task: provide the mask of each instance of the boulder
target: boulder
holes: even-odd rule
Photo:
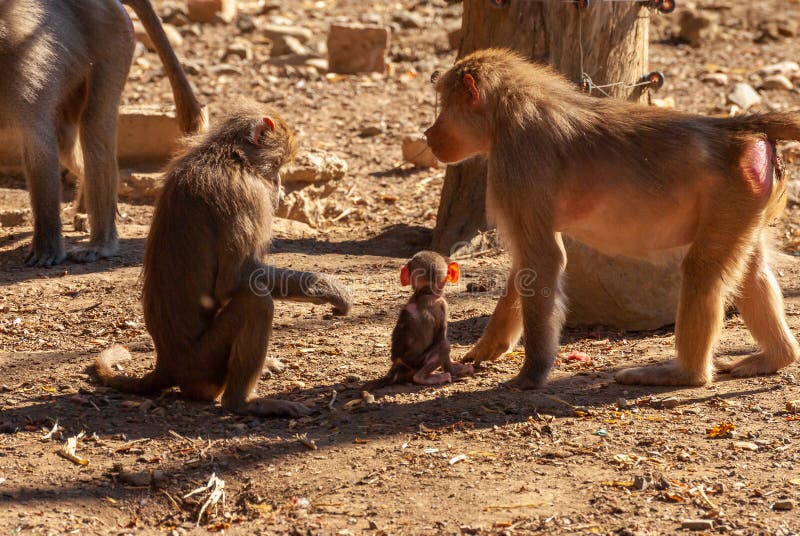
[[[341,73],[384,72],[386,65],[386,52],[389,46],[390,36],[388,28],[380,26],[355,24],[344,25],[334,24],[330,27],[327,43],[330,72]]]
[[[346,161],[334,153],[315,149],[300,152],[293,162],[282,169],[281,178],[283,185],[288,189],[306,186],[310,184],[323,183],[343,178],[349,169]]]

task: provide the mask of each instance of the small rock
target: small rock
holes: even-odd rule
[[[209,72],[216,75],[242,75],[242,70],[234,65],[224,63],[223,63],[209,67]]]
[[[737,105],[743,111],[754,105],[762,102],[762,97],[753,87],[745,83],[736,83],[727,97],[729,102]]]
[[[792,90],[794,86],[791,80],[786,76],[781,74],[773,75],[765,77],[760,87],[763,89]]]
[[[759,447],[756,443],[744,441],[735,441],[733,444],[734,448],[745,450],[754,451],[758,451]]]
[[[366,138],[375,136],[381,134],[384,130],[379,126],[371,125],[363,128],[360,132],[358,137]]]
[[[772,509],[778,511],[788,511],[793,510],[794,504],[792,500],[783,500],[775,502],[772,506]]]
[[[12,227],[25,225],[29,220],[31,216],[31,212],[30,209],[14,209],[10,210],[4,210],[0,211],[0,227]]]
[[[627,400],[625,398],[621,397],[617,399],[616,404],[618,408],[622,410],[627,409],[630,407]]]
[[[667,397],[661,401],[662,406],[667,409],[672,409],[676,407],[681,404],[681,400],[675,397]]]
[[[252,45],[244,41],[232,43],[228,46],[222,56],[220,61],[224,62],[231,56],[235,56],[245,61],[251,61],[253,58],[253,54]]]
[[[406,137],[402,143],[402,153],[403,161],[411,163],[416,167],[429,168],[437,168],[440,164],[430,149],[424,137],[415,137],[417,138]]]
[[[779,75],[789,76],[800,73],[800,64],[793,61],[784,61],[766,66],[759,70],[759,74],[763,77],[766,77],[781,74]]]
[[[155,45],[143,26],[139,21],[134,21],[134,31],[136,39],[144,45],[149,51],[156,51]],[[183,38],[180,32],[173,25],[164,23],[162,27],[167,37],[170,44],[174,48],[179,48],[183,43]]]
[[[330,152],[315,149],[301,152],[295,159],[293,163],[285,167],[281,173],[281,178],[284,185],[290,185],[294,183],[317,183],[342,179],[348,171],[348,163],[339,156]]]
[[[680,27],[679,32],[679,38],[693,47],[698,47],[705,42],[711,39],[716,35],[718,28],[716,23],[712,18],[707,15],[691,9],[687,9],[682,11],[679,23]]]
[[[156,198],[163,185],[163,175],[160,173],[148,173],[138,172],[128,169],[120,170],[119,197],[127,199],[151,200]]]
[[[298,39],[296,37],[289,35],[271,37],[272,45],[270,52],[270,57],[278,57],[292,54],[300,56],[305,56],[310,53],[309,49]]]
[[[166,14],[162,18],[163,22],[170,24],[176,27],[181,27],[185,26],[191,22],[185,12],[180,9],[176,8],[171,10]]]
[[[323,58],[309,58],[303,61],[306,66],[315,68],[320,73],[326,73],[328,70],[328,63],[327,59]]]
[[[327,41],[329,68],[330,72],[339,73],[384,72],[386,65],[386,52],[389,46],[390,36],[388,28],[380,26],[376,26],[353,24],[348,25],[332,24],[329,33]]]
[[[368,528],[371,530],[377,530],[378,528],[378,524],[373,520],[369,520],[368,523]]]
[[[701,76],[700,80],[705,83],[711,83],[718,86],[726,86],[729,81],[728,75],[724,73],[707,73]]]
[[[296,39],[301,43],[306,44],[313,38],[314,34],[310,29],[298,26],[274,24],[267,24],[259,27],[259,32],[274,42],[276,40],[288,36],[294,37]]]
[[[301,190],[295,191],[287,194],[282,198],[275,215],[282,218],[286,218],[307,224],[313,228],[321,227],[325,222],[324,209],[317,195],[314,195],[314,187],[308,187]]]
[[[426,27],[426,22],[424,18],[417,13],[406,11],[402,11],[395,14],[391,19],[405,29],[414,29]]]
[[[236,0],[188,0],[187,9],[187,14],[189,19],[195,22],[202,22],[204,23],[213,22],[219,19],[227,23],[231,22],[236,16],[238,10]]]
[[[755,40],[756,43],[764,43],[770,41],[776,41],[788,37],[793,37],[797,35],[800,26],[796,20],[784,17],[779,18],[774,18],[762,21],[758,26],[758,34]]]
[[[681,526],[683,529],[692,530],[714,530],[714,521],[710,519],[688,519],[682,521]]]

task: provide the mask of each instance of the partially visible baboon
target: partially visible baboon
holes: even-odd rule
[[[141,379],[117,375],[109,368],[112,361],[128,352],[117,346],[103,352],[96,361],[97,374],[104,383],[125,392],[152,393],[177,384],[187,397],[210,401],[222,394],[222,406],[236,413],[260,415],[300,415],[309,412],[301,403],[249,399],[265,362],[272,327],[273,297],[331,304],[340,312],[347,313],[352,303],[349,292],[333,278],[319,274],[276,269],[263,263],[269,246],[273,213],[280,190],[279,170],[296,152],[293,134],[275,112],[255,105],[243,105],[242,110],[231,114],[207,135],[199,136],[169,165],[147,241],[143,267],[143,306],[146,325],[155,343],[156,368]]]
[[[118,176],[116,152],[117,115],[120,96],[128,74],[135,44],[132,23],[118,0],[2,0],[0,6],[0,123],[18,128],[22,139],[22,158],[34,216],[34,240],[26,260],[28,265],[48,266],[62,262],[66,256],[61,233],[60,204],[60,163],[78,176],[89,218],[90,240],[87,247],[71,252],[70,256],[78,262],[89,262],[115,253],[119,247],[115,222]],[[204,126],[205,118],[178,61],[148,0],[121,0],[134,9],[154,42],[172,86],[181,125],[185,132],[195,132]]]
[[[473,366],[450,361],[450,344],[447,337],[448,311],[447,303],[442,294],[446,283],[459,281],[459,265],[455,262],[447,262],[440,254],[430,251],[421,251],[414,255],[401,269],[400,279],[403,286],[411,285],[413,294],[401,312],[392,334],[391,360],[392,365],[386,376],[365,385],[365,389],[373,389],[404,382],[411,382],[421,385],[449,384],[453,379],[473,374]],[[445,372],[435,373],[441,367]]]
[[[761,350],[754,355],[717,363],[718,368],[739,377],[773,373],[798,359],[800,350],[785,318],[781,291],[767,262],[764,241],[765,225],[781,209],[785,193],[774,141],[784,139],[800,140],[800,113],[780,113],[728,118],[705,117],[587,96],[549,67],[530,63],[511,51],[494,49],[475,52],[460,60],[436,82],[443,106],[435,123],[426,133],[430,147],[442,162],[458,162],[478,153],[488,156],[487,207],[509,244],[512,262],[506,294],[499,300],[486,331],[464,360],[480,361],[495,359],[516,343],[524,329],[526,358],[521,372],[510,384],[523,388],[535,388],[544,384],[558,350],[565,308],[561,278],[567,261],[561,238],[563,232],[605,253],[658,259],[659,251],[687,247],[676,327],[677,358],[664,364],[622,370],[615,376],[618,382],[657,385],[703,385],[713,378],[713,348],[722,326],[724,299],[733,292],[738,309]]]

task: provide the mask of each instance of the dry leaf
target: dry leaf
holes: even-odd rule
[[[727,438],[732,436],[732,432],[737,428],[733,423],[729,422],[723,422],[707,430],[707,434],[709,438]]]

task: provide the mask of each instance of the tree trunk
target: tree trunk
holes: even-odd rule
[[[511,0],[464,0],[459,58],[481,48],[504,47],[516,50],[532,60],[550,64],[579,86],[587,78],[591,81],[593,94],[636,101],[643,101],[647,95],[643,86],[636,86],[647,73],[649,10],[640,2],[594,1],[584,9],[575,2]],[[572,323],[603,323],[629,329],[655,328],[673,321],[677,302],[677,279],[674,263],[662,268],[629,259],[612,259],[567,238],[568,278]],[[447,168],[431,248],[444,253],[452,253],[458,245],[473,239],[479,231],[488,230],[485,208],[486,162],[480,158]],[[645,284],[641,292],[627,293],[633,287],[641,282]],[[602,266],[604,273],[597,274],[596,266]]]

